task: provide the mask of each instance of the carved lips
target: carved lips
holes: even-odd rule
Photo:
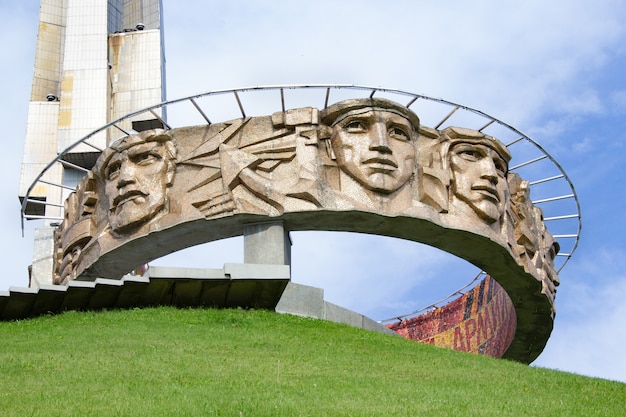
[[[381,172],[385,173],[394,171],[398,169],[398,165],[394,159],[385,157],[380,157],[376,157],[370,158],[363,161],[364,166],[365,165],[370,169],[376,172]]]
[[[134,190],[129,190],[115,197],[111,209],[116,210],[120,206],[128,202],[135,200],[137,204],[143,204],[148,194],[136,189],[132,189]]]
[[[498,189],[495,186],[478,184],[471,187],[472,190],[484,196],[485,198],[493,200],[496,203],[500,203],[501,200]]]

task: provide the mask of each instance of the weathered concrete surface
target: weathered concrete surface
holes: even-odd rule
[[[243,230],[244,242],[244,263],[261,264],[269,264],[290,265],[291,261],[291,243],[288,231],[285,230],[283,222],[276,221],[245,225]]]
[[[324,297],[324,289],[299,284],[289,283],[286,287],[284,292],[275,309],[278,313],[287,313],[306,317],[321,318],[325,318]]]
[[[290,314],[308,317],[323,319],[334,322],[347,324],[353,327],[379,332],[392,335],[398,334],[385,326],[363,315],[324,300],[323,295],[323,289],[289,282],[282,296],[275,309],[279,313]]]
[[[0,320],[17,320],[44,314],[54,314],[69,310],[87,310],[107,308],[123,308],[147,306],[172,305],[183,307],[233,307],[274,309],[290,278],[289,267],[285,265],[225,264],[224,269],[214,269],[166,268],[152,267],[147,275],[142,277],[126,276],[119,280],[112,280],[99,278],[93,281],[71,281],[66,285],[44,285],[38,288],[18,288],[12,287],[7,291],[0,292]]]
[[[54,250],[54,241],[53,236],[55,228],[51,227],[43,227],[35,229],[34,245],[33,252],[33,261],[30,273],[30,285],[28,286],[34,287],[53,283],[53,277],[49,272],[53,270]]]

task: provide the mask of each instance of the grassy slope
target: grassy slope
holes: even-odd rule
[[[626,384],[579,376],[425,346],[411,341],[321,321],[260,311],[224,310],[178,310],[170,308],[96,312],[73,312],[18,322],[0,323],[0,416],[83,416],[89,415],[156,416],[160,415],[275,416],[403,416],[412,415],[447,416],[525,415],[560,416],[622,416],[626,407]]]

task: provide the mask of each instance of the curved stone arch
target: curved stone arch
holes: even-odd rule
[[[578,246],[582,225],[579,202],[573,183],[559,163],[537,142],[519,130],[503,121],[474,108],[446,100],[397,89],[348,84],[300,84],[292,85],[258,86],[216,90],[181,98],[166,101],[125,115],[95,130],[60,152],[57,157],[48,163],[30,185],[22,202],[21,210],[22,230],[25,220],[47,219],[54,221],[63,220],[59,217],[29,213],[29,208],[49,203],[31,196],[35,189],[42,186],[65,188],[62,184],[54,184],[45,180],[45,174],[59,164],[65,165],[64,156],[79,146],[84,146],[100,153],[102,149],[90,143],[91,138],[104,133],[110,138],[123,137],[132,132],[131,120],[153,119],[167,129],[180,125],[162,119],[160,115],[171,112],[167,109],[185,107],[184,113],[196,113],[208,124],[212,123],[209,110],[198,100],[227,97],[231,95],[233,103],[243,118],[246,114],[244,95],[251,95],[273,91],[277,92],[277,103],[270,107],[285,110],[285,103],[293,95],[298,102],[301,94],[306,94],[307,102],[310,92],[318,92],[319,98],[314,102],[326,108],[334,95],[357,97],[371,97],[383,95],[404,103],[407,108],[414,107],[415,103],[424,103],[449,109],[449,113],[440,120],[430,124],[437,127],[448,124],[458,115],[475,115],[477,119],[472,127],[479,131],[488,131],[494,127],[502,128],[516,138],[506,143],[507,148],[522,146],[539,152],[539,156],[516,164],[511,170],[533,166],[541,161],[548,161],[556,175],[538,178],[530,182],[531,189],[547,184],[552,189],[569,189],[570,193],[561,195],[553,191],[534,203],[573,202],[565,207],[558,208],[555,214],[545,218],[545,221],[553,221],[560,224],[567,222],[561,234],[553,236],[561,243],[562,252],[558,253],[557,273],[561,271],[571,258]]]
[[[536,346],[544,346],[552,326],[552,296],[543,294],[539,272],[529,268],[516,258],[507,234],[475,214],[470,206],[457,207],[452,203],[446,207],[419,200],[420,172],[414,168],[425,139],[417,117],[403,106],[386,100],[348,100],[349,106],[340,108],[349,113],[342,125],[329,122],[314,108],[295,109],[266,116],[240,119],[204,126],[148,131],[126,137],[114,143],[101,155],[94,169],[98,205],[93,214],[99,230],[83,248],[76,266],[79,281],[100,278],[118,279],[142,264],[187,247],[243,234],[248,225],[270,220],[281,221],[287,231],[315,230],[348,231],[395,237],[436,247],[468,261],[490,274],[512,295],[518,318],[518,327],[532,329],[523,339],[515,338],[507,354],[527,360],[537,355]],[[490,167],[495,163],[487,153],[502,148],[497,140],[472,130],[462,139],[470,149],[469,162],[484,157]],[[350,148],[345,160],[335,162],[324,143],[329,139],[336,154]],[[477,196],[494,206],[494,190],[486,191],[481,184]],[[379,181],[370,189],[365,185],[368,175]],[[401,174],[404,161],[410,165],[408,174]],[[165,168],[171,164],[175,157],[175,172]],[[502,195],[497,206],[508,203]],[[477,176],[470,181],[487,181]],[[443,141],[449,141],[448,135],[443,133]]]
[[[553,262],[553,257],[542,254],[537,263],[521,262],[509,225],[500,223],[496,229],[474,212],[476,207],[460,205],[450,199],[451,175],[445,171],[451,166],[443,157],[424,164],[424,144],[442,138],[441,130],[420,125],[407,106],[372,97],[368,98],[357,99],[340,110],[356,116],[340,126],[328,118],[334,106],[318,109],[313,107],[285,110],[267,116],[247,117],[242,109],[242,118],[192,127],[177,128],[126,136],[105,151],[96,170],[98,196],[92,224],[97,224],[91,240],[83,247],[75,268],[79,279],[118,278],[142,264],[181,249],[203,243],[240,235],[248,225],[270,220],[282,221],[286,230],[320,230],[360,232],[395,237],[431,245],[471,262],[494,277],[511,297],[517,316],[517,333],[505,357],[531,362],[543,349],[552,328],[554,288],[545,284],[543,264]],[[402,156],[410,147],[398,152],[391,143],[375,146],[387,149],[371,160],[373,174],[383,178],[371,183],[354,173],[344,176],[350,169],[350,158],[335,158],[341,148],[334,143],[340,129],[352,134],[385,132],[401,143],[416,143],[417,154],[408,159],[418,163],[417,169],[409,176],[402,174],[400,183],[393,183],[392,177],[406,159],[394,159],[393,154]],[[120,192],[122,185],[110,186],[114,172],[123,171],[124,164],[133,161],[135,171],[144,164],[135,155],[146,155],[156,161],[166,161],[168,153],[155,150],[160,143],[175,142],[175,181],[158,193],[136,189]],[[133,219],[126,223],[111,219],[112,211],[127,201],[144,202],[157,194],[162,201],[157,210],[135,218],[132,209],[120,216]],[[463,143],[478,147],[495,142],[482,150],[481,158],[496,158],[488,155],[494,151],[502,156],[508,152],[503,145],[477,130],[460,134]],[[488,199],[504,203],[508,196],[495,197],[492,189]],[[115,168],[108,168],[109,160],[115,160]],[[541,236],[541,242],[549,242],[551,237]],[[435,192],[425,192],[427,186],[436,188]],[[159,182],[145,179],[133,183]]]
[[[312,230],[352,231],[400,238],[434,246],[467,260],[490,274],[508,293],[515,307],[518,325],[516,336],[504,357],[529,362],[535,359],[543,349],[552,329],[552,307],[549,299],[541,292],[542,284],[519,265],[506,248],[487,238],[467,231],[450,229],[426,220],[401,216],[389,217],[371,213],[351,211],[347,212],[310,212],[292,213],[272,218],[255,215],[240,215],[207,221],[203,219],[192,220],[133,239],[101,256],[87,270],[84,279],[94,279],[98,277],[118,278],[138,265],[187,247],[224,238],[242,235],[244,226],[268,220],[282,220],[286,229],[291,231]],[[151,248],[149,254],[141,249],[147,247]],[[358,226],[346,227],[347,223]]]

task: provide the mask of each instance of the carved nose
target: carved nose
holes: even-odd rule
[[[376,123],[371,130],[370,135],[370,150],[375,150],[379,152],[387,153],[391,153],[391,149],[389,145],[389,140],[388,133],[386,127],[383,123]]]
[[[495,184],[497,184],[499,179],[498,176],[498,172],[496,168],[495,164],[491,158],[486,157],[481,160],[481,178],[486,179]]]
[[[120,168],[117,187],[120,188],[130,183],[135,182],[135,169],[133,164],[127,162],[123,162]]]

